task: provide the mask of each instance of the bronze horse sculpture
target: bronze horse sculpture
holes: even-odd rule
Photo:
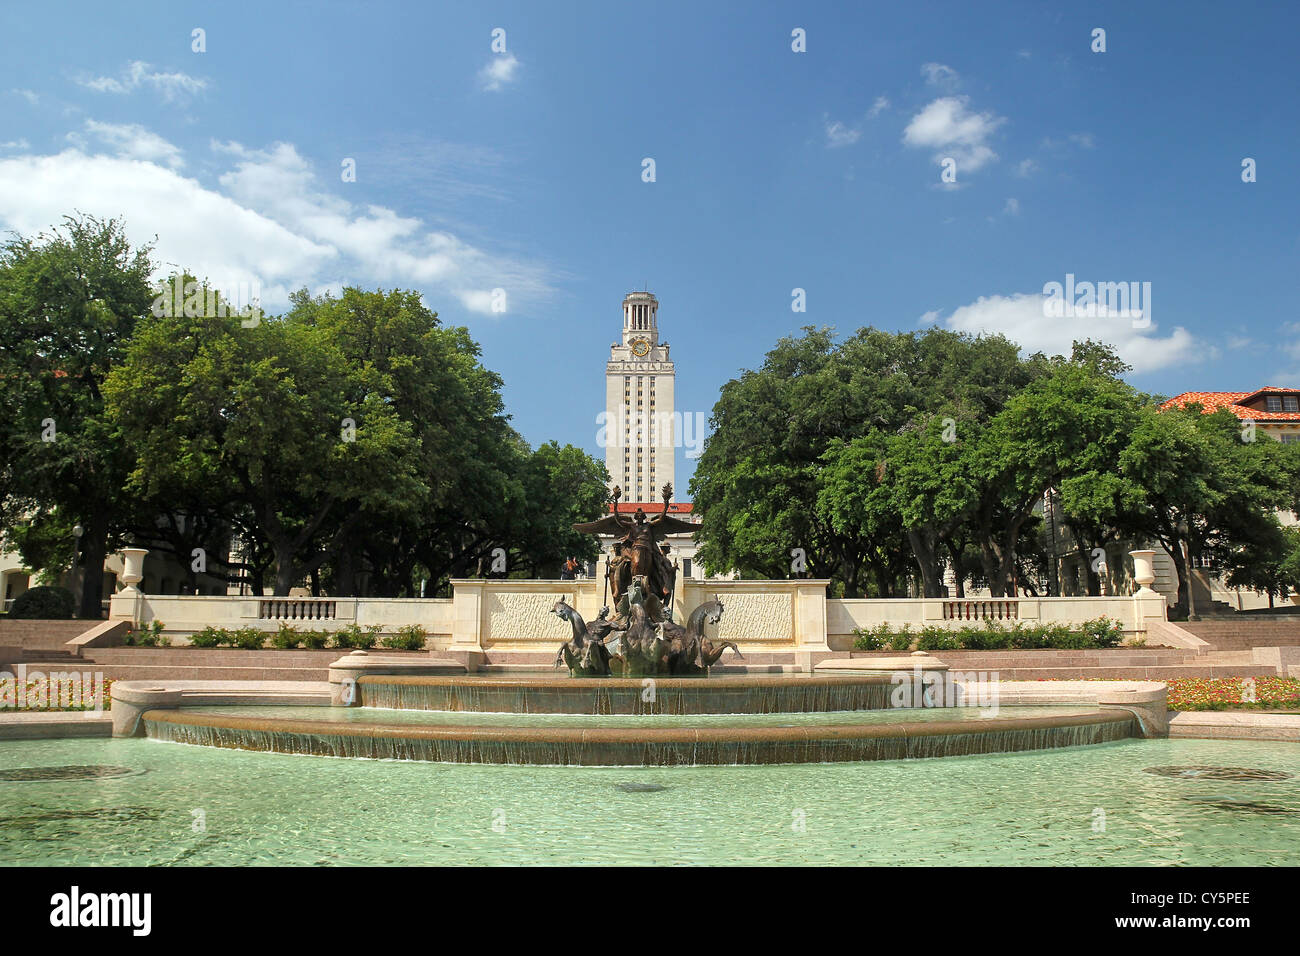
[[[565,663],[574,677],[598,677],[613,674],[628,677],[667,675],[678,676],[705,676],[728,647],[743,659],[737,645],[730,641],[712,641],[705,636],[705,625],[719,623],[724,607],[717,598],[701,605],[692,612],[685,627],[666,621],[653,621],[647,607],[650,597],[645,592],[645,578],[636,575],[626,593],[626,611],[613,621],[605,620],[606,608],[597,621],[588,626],[578,613],[561,598],[550,611],[571,624],[572,638],[558,650],[555,666]]]
[[[739,657],[744,658],[736,644],[730,641],[713,642],[704,635],[705,624],[718,625],[724,609],[722,602],[716,598],[712,601],[707,602],[694,609],[684,628],[671,623],[664,623],[661,627],[670,640],[667,662],[669,672],[675,675],[692,675],[707,674],[709,668],[715,664],[728,647]]]
[[[562,598],[553,605],[551,612],[571,624],[571,639],[560,647],[554,666],[558,667],[562,661],[566,664],[572,677],[591,677],[608,676],[610,672],[610,653],[574,608],[570,606]],[[606,634],[609,628],[604,628]]]

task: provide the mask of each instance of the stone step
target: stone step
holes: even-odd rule
[[[84,650],[83,657],[104,664],[199,666],[312,667],[326,667],[335,660],[350,653],[349,649],[330,648],[317,650],[301,649],[295,650],[215,648],[169,647],[160,648],[138,647],[93,647]],[[415,656],[428,652],[405,652],[376,648],[372,652],[396,657],[408,655]]]
[[[1277,676],[1275,669],[1264,665],[1187,665],[1182,666],[1116,667],[1026,668],[996,669],[999,680],[1072,680],[1095,679],[1124,680],[1166,680],[1180,678],[1269,677]]]
[[[329,667],[305,667],[207,666],[98,664],[87,662],[72,665],[61,661],[41,661],[26,664],[28,671],[50,671],[71,670],[101,672],[106,680],[131,680],[278,681],[329,681]]]
[[[99,621],[78,619],[68,620],[13,620],[0,618],[0,646],[16,646],[30,648],[59,648],[97,625]]]

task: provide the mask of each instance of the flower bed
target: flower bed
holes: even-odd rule
[[[106,712],[111,708],[111,697],[112,679],[103,679],[102,684],[103,701],[96,701],[97,686],[84,687],[78,686],[73,691],[67,682],[52,682],[48,674],[39,679],[28,676],[23,687],[18,687],[14,678],[0,678],[0,714],[7,712],[100,711]],[[75,679],[79,682],[81,677],[75,672],[68,672],[76,674]]]
[[[1178,678],[1168,680],[1168,709],[1180,711],[1257,710],[1300,710],[1300,679],[1278,677],[1232,678]],[[1252,681],[1253,686],[1243,682]]]

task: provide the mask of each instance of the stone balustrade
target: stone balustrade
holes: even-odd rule
[[[420,625],[430,636],[431,648],[475,654],[490,648],[551,650],[570,635],[567,625],[550,611],[561,598],[588,621],[595,620],[607,596],[602,579],[571,580],[455,579],[451,599],[333,598],[234,596],[159,596],[124,590],[112,598],[110,618],[144,623],[161,619],[168,634],[181,638],[210,625],[232,629],[250,626],[273,632],[282,622],[309,629],[336,630],[354,623],[363,626],[379,625],[387,634],[407,625]],[[809,655],[851,647],[854,630],[887,624],[918,629],[930,625],[956,628],[980,621],[1061,623],[1073,626],[1103,616],[1118,620],[1129,635],[1145,634],[1149,622],[1166,620],[1164,597],[1148,589],[1130,596],[1029,598],[827,599],[827,580],[687,580],[679,574],[673,598],[674,621],[685,622],[696,607],[716,598],[725,605],[717,636],[753,650],[779,649]]]

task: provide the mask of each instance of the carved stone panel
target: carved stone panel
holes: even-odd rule
[[[720,638],[740,643],[755,642],[790,642],[794,641],[793,606],[793,593],[766,593],[732,592],[721,594],[724,608],[719,630]]]
[[[564,592],[560,591],[543,593],[526,591],[522,592],[489,592],[484,595],[484,626],[483,641],[491,642],[536,641],[554,644],[569,640],[570,627],[549,611]],[[570,605],[576,603],[574,594],[563,594]]]

